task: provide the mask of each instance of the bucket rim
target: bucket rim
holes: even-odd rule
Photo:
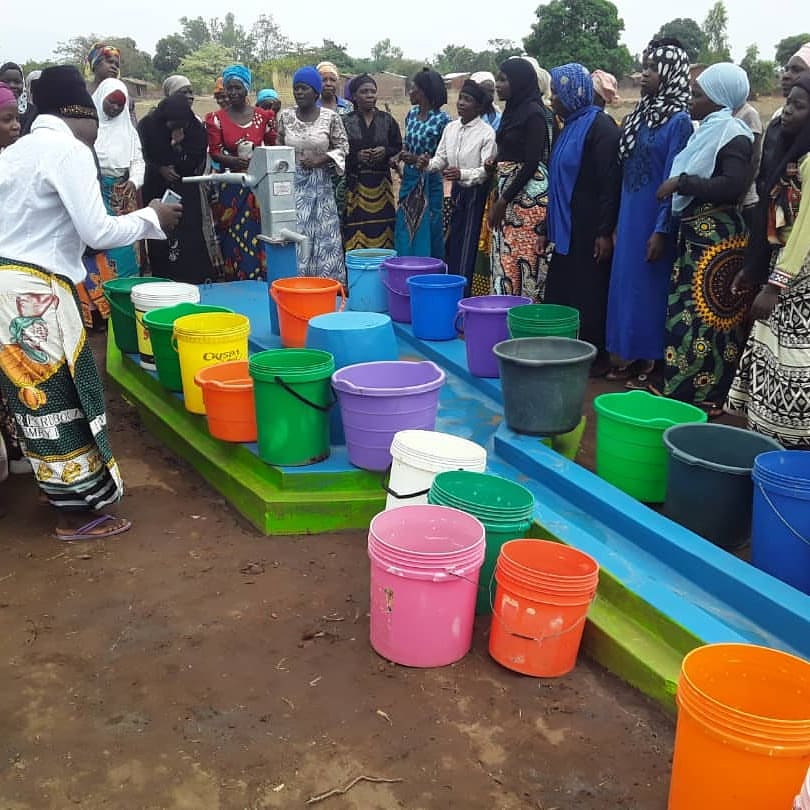
[[[102,283],[102,291],[108,291],[112,294],[125,294],[129,297],[134,287],[143,283],[165,283],[171,280],[162,278],[150,276],[137,276],[135,277],[121,277],[107,280]]]
[[[229,308],[212,305],[202,304],[198,302],[179,302],[172,305],[155,309],[145,313],[143,320],[150,328],[159,331],[172,332],[174,321],[187,314],[230,313],[235,312]],[[192,306],[201,308],[199,312],[188,312],[181,314],[174,315],[170,321],[166,322],[161,319],[161,312],[164,316],[168,316],[169,311],[183,306]]]
[[[446,460],[450,462],[478,462],[482,457],[485,461],[487,457],[487,449],[469,439],[440,431],[436,431],[417,429],[403,429],[395,433],[391,443],[392,456],[395,449],[404,455],[416,454],[426,457],[426,460]],[[435,439],[449,446],[449,450],[453,455],[437,455],[431,452],[431,446],[435,446]]]
[[[449,288],[460,287],[466,285],[467,281],[466,277],[461,275],[446,273],[427,273],[412,276],[407,279],[408,286],[425,287],[423,288],[442,286]]]
[[[784,449],[766,451],[757,456],[754,463],[754,476],[771,481],[777,484],[807,486],[810,490],[810,466],[809,464],[807,477],[800,477],[775,470],[769,467],[769,463],[779,457],[806,461],[809,457],[793,455],[795,453],[802,453],[806,452]]]
[[[441,387],[446,379],[446,374],[437,364],[430,360],[409,361],[405,360],[396,360],[394,361],[376,361],[351,364],[335,371],[332,378],[333,385],[340,393],[374,397],[408,396],[428,393]],[[416,365],[433,368],[435,375],[433,380],[413,385],[391,388],[357,386],[344,376],[361,367],[367,368],[371,366],[394,365],[402,366],[405,364]]]
[[[729,652],[754,651],[758,654],[768,656],[806,668],[810,668],[810,662],[800,657],[784,651],[759,645],[740,642],[721,642],[717,643],[700,645],[686,654],[681,665],[681,677],[687,684],[690,690],[714,707],[719,707],[724,713],[756,722],[762,721],[773,722],[776,727],[795,728],[807,726],[810,732],[810,716],[806,719],[794,720],[783,718],[768,718],[729,706],[706,692],[694,682],[687,671],[689,664],[702,656],[711,655],[723,652],[726,656]]]
[[[526,296],[510,295],[488,295],[484,296],[473,296],[460,299],[458,306],[459,310],[467,313],[471,312],[482,313],[499,313],[508,312],[520,304],[514,303],[509,303],[510,299],[514,301],[520,300],[530,303],[530,299]],[[501,306],[496,305],[499,303],[496,299],[500,299]],[[487,303],[492,303],[494,306],[486,306]]]
[[[277,279],[272,282],[270,286],[286,293],[299,294],[305,294],[315,292],[321,292],[326,293],[334,290],[337,297],[338,291],[343,290],[343,285],[336,280],[316,277],[300,276],[294,277]]]
[[[609,392],[598,395],[593,401],[593,407],[597,415],[618,422],[631,425],[638,428],[646,428],[658,431],[663,431],[674,425],[683,424],[694,424],[708,421],[708,413],[693,405],[675,400],[658,397],[648,391],[633,390],[621,392]],[[667,407],[675,406],[683,409],[685,414],[691,414],[694,418],[676,422],[671,418],[658,416],[650,418],[643,418],[631,416],[610,407],[610,403],[618,401],[632,401],[630,398],[652,402],[666,402],[670,403]]]
[[[523,366],[534,367],[566,366],[593,360],[597,353],[596,347],[589,342],[573,338],[554,336],[536,336],[538,337],[512,338],[495,344],[492,350],[500,360],[515,363]],[[559,345],[568,344],[577,344],[582,351],[582,355],[570,358],[551,358],[547,359],[529,358],[519,358],[506,353],[506,347],[518,343],[525,343],[540,341],[547,345],[555,343]]]
[[[710,422],[689,422],[675,424],[665,430],[662,436],[663,443],[672,457],[691,466],[701,467],[729,474],[747,477],[751,475],[756,459],[756,455],[752,460],[751,465],[747,467],[724,464],[695,456],[680,448],[674,443],[679,433],[697,430],[704,432],[725,433],[729,435],[737,435],[740,439],[744,436],[753,436],[765,442],[771,442],[782,449],[776,440],[753,431],[735,426],[719,424]],[[760,453],[770,452],[763,449]]]

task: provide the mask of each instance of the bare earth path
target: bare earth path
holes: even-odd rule
[[[479,622],[472,653],[456,666],[424,671],[401,668],[379,659],[368,645],[368,567],[364,537],[357,533],[295,538],[264,538],[255,533],[184,464],[175,459],[142,430],[133,411],[110,390],[112,441],[130,489],[120,510],[136,522],[129,534],[99,544],[61,544],[49,537],[49,512],[37,504],[33,480],[18,476],[0,492],[0,716],[0,809],[11,810],[82,808],[210,810],[305,807],[307,799],[366,775],[403,781],[383,784],[359,783],[348,792],[311,805],[321,808],[435,808],[572,810],[665,809],[673,734],[671,721],[645,699],[585,659],[568,678],[544,682],[516,676],[488,659],[485,622]]]

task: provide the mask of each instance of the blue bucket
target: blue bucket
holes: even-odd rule
[[[298,276],[298,271],[296,247],[295,243],[290,243],[279,245],[272,245],[264,243],[267,271],[267,283],[269,288],[274,281],[286,278],[293,278]],[[280,329],[277,306],[273,298],[268,295],[271,335],[280,336]]]
[[[460,275],[446,274],[426,274],[407,278],[411,301],[411,319],[414,336],[422,340],[441,341],[457,338],[456,319],[459,302],[463,295],[466,284],[466,278]]]
[[[796,450],[764,452],[756,458],[753,469],[754,492],[751,555],[751,564],[810,595],[810,452]]]
[[[395,361],[399,359],[399,350],[391,319],[388,315],[374,312],[353,312],[343,311],[316,316],[309,320],[306,341],[306,348],[323,350],[333,355],[336,370],[355,364],[380,361]],[[330,442],[334,445],[345,445],[345,437],[339,408],[332,408],[330,414]]]
[[[346,252],[346,262],[348,286],[348,308],[355,311],[384,313],[388,311],[388,295],[382,279],[381,268],[384,261],[398,255],[394,249],[356,249]]]

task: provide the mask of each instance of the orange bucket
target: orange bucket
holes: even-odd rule
[[[494,576],[497,584],[492,611],[489,653],[500,664],[514,671],[537,677],[557,677],[565,674],[575,667],[588,610],[594,598],[598,582],[599,566],[593,558],[575,548],[551,541],[534,539],[518,539],[504,543],[497,561]]]
[[[677,692],[678,715],[668,810],[729,807],[738,810],[765,810],[769,808],[791,808],[796,792],[810,766],[810,662],[780,651],[748,644],[711,644],[694,649],[683,660]]]
[[[201,388],[210,433],[213,437],[230,442],[257,442],[257,428],[253,381],[248,371],[248,361],[232,361],[204,368],[197,372],[193,381]]]
[[[340,295],[341,299],[339,311],[343,311],[346,303],[346,296],[343,286],[336,280],[312,277],[282,278],[272,282],[269,293],[278,308],[279,324],[282,346],[286,348],[305,348],[308,321],[314,316],[335,312],[336,296]]]

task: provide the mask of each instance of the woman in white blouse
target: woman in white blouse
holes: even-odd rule
[[[91,148],[96,139],[98,115],[81,75],[72,65],[44,69],[36,89],[39,113],[30,134],[8,147],[0,157],[0,290],[0,388],[16,422],[18,434],[42,491],[57,512],[56,535],[60,540],[86,540],[118,534],[130,528],[130,521],[108,515],[91,516],[123,495],[122,480],[108,441],[103,389],[83,327],[75,288],[85,277],[82,255],[87,245],[104,250],[130,244],[141,238],[165,239],[165,230],[176,226],[183,208],[153,201],[149,207],[116,218],[106,213],[99,188],[96,164]]]
[[[466,80],[459,94],[457,109],[460,117],[446,125],[434,157],[429,160],[425,155],[418,161],[418,167],[429,172],[441,172],[445,180],[452,181],[451,202],[452,210],[449,228],[446,237],[446,259],[450,273],[463,275],[467,278],[466,295],[470,293],[484,208],[490,186],[487,164],[495,155],[497,150],[494,130],[481,116],[491,111],[492,99],[485,89],[472,80]]]
[[[345,266],[341,228],[332,180],[333,174],[343,175],[349,150],[348,138],[344,126],[336,112],[316,105],[322,89],[321,76],[313,66],[299,68],[293,78],[293,91],[296,108],[282,110],[277,119],[278,134],[277,143],[294,147],[296,164],[295,189],[298,231],[310,238],[309,256],[298,253],[298,275],[330,278],[345,284]]]
[[[145,167],[139,136],[128,113],[129,98],[126,85],[118,78],[107,78],[101,82],[92,97],[98,116],[99,123],[98,134],[94,147],[99,165],[102,196],[108,213],[117,217],[138,209],[137,193],[143,184]],[[109,315],[109,309],[102,292],[102,283],[113,278],[137,276],[140,272],[136,248],[134,244],[98,252],[88,251],[83,260],[88,273],[85,282],[78,287],[84,322],[88,328],[93,326],[93,314],[96,310],[105,321]]]

